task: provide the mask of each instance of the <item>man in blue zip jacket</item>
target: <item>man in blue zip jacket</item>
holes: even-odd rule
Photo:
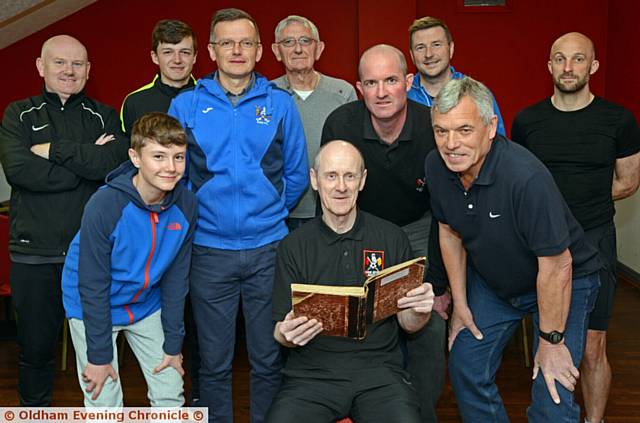
[[[280,384],[281,362],[278,345],[272,337],[274,323],[271,318],[271,300],[277,243],[288,233],[285,220],[308,185],[308,169],[305,136],[300,117],[290,94],[278,88],[253,70],[263,54],[257,24],[246,12],[236,9],[221,9],[213,15],[208,51],[219,70],[198,81],[195,88],[181,92],[172,102],[169,112],[183,124],[188,134],[188,183],[199,199],[199,221],[195,235],[190,284],[192,305],[197,326],[201,356],[200,387],[200,405],[209,407],[209,421],[232,423],[231,367],[235,341],[235,324],[241,298],[251,372],[251,422],[261,423]]]
[[[196,197],[179,183],[184,173],[186,154],[186,133],[177,121],[163,113],[150,113],[137,120],[132,129],[132,147],[129,151],[131,161],[122,165],[107,176],[106,183],[87,203],[79,232],[72,241],[62,275],[63,304],[69,321],[75,351],[79,379],[86,407],[123,407],[123,395],[117,373],[116,336],[122,331],[139,362],[148,385],[151,406],[178,407],[184,405],[182,354],[184,301],[187,293],[192,241],[197,219]]]
[[[407,95],[409,99],[431,107],[433,100],[445,84],[452,79],[462,79],[465,75],[455,70],[450,64],[454,51],[454,43],[450,32],[445,22],[433,17],[427,16],[415,20],[409,28],[410,46],[410,52],[412,60],[418,71],[415,75],[411,88]],[[497,103],[492,94],[493,108],[498,120],[497,133],[506,137],[505,126]]]

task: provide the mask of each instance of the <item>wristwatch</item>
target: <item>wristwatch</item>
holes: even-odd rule
[[[539,331],[539,336],[543,339],[547,341],[552,344],[559,344],[564,338],[564,333],[562,332],[557,331],[553,331],[548,333],[541,331]]]

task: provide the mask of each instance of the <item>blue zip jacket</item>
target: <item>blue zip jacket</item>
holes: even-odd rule
[[[412,100],[431,107],[433,99],[423,87],[420,82],[420,74],[416,73],[414,76],[413,82],[409,92],[407,93],[407,97]],[[506,135],[504,123],[497,103],[492,93],[493,108],[498,120],[497,133],[505,137]],[[452,65],[450,68],[452,79],[462,79],[465,75],[460,72],[455,71]]]
[[[308,163],[303,126],[295,104],[289,93],[278,88],[256,72],[254,84],[234,108],[223,89],[211,74],[197,82],[194,88],[182,92],[172,100],[168,113],[179,120],[187,132],[189,147],[187,174],[189,186],[197,195],[199,202],[199,218],[194,243],[205,247],[232,250],[253,249],[282,239],[288,232],[285,222],[289,210],[294,207],[308,185]]]
[[[133,324],[160,310],[164,336],[163,350],[166,354],[175,355],[181,351],[184,332],[183,318],[185,297],[187,293],[192,241],[197,219],[196,197],[180,184],[167,194],[162,204],[146,205],[131,182],[137,170],[129,161],[107,175],[105,185],[93,195],[85,207],[80,230],[71,243],[62,274],[63,302],[67,318],[82,319],[85,324],[88,361],[97,365],[111,363],[113,358],[112,343],[112,327]]]

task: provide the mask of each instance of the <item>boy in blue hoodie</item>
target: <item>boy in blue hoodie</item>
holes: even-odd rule
[[[80,230],[71,243],[62,276],[63,301],[76,353],[78,376],[87,407],[123,406],[122,388],[118,378],[117,350],[115,344],[117,333],[123,332],[141,367],[148,386],[148,396],[152,406],[177,407],[184,405],[183,375],[181,350],[184,333],[183,318],[184,301],[187,293],[192,240],[197,216],[196,196],[178,183],[184,173],[187,138],[179,122],[163,113],[148,113],[135,122],[131,135],[130,162],[126,162],[106,176],[106,185],[94,194],[85,207]]]

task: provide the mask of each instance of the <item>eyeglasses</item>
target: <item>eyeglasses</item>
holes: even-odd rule
[[[261,43],[256,41],[245,39],[240,41],[236,41],[228,39],[224,39],[217,42],[210,42],[215,45],[223,49],[229,50],[233,49],[238,44],[242,49],[247,50],[251,49],[260,44]]]
[[[304,36],[297,39],[292,37],[286,38],[282,40],[277,42],[277,44],[281,45],[287,48],[291,48],[298,44],[302,47],[306,47],[311,45],[312,43],[317,41],[315,39],[308,37]]]

